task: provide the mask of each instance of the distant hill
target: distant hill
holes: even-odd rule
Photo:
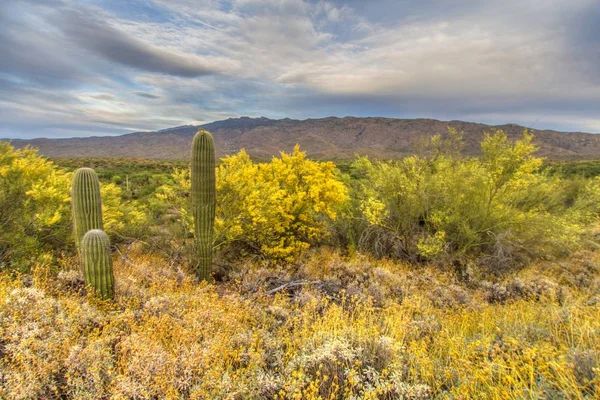
[[[493,128],[503,129],[513,139],[520,137],[525,127],[513,124],[495,126],[459,121],[446,122],[432,119],[410,119],[335,117],[302,120],[257,118],[242,117],[209,123],[201,126],[214,134],[218,156],[233,154],[243,148],[252,156],[262,158],[278,155],[280,151],[291,151],[297,142],[314,159],[347,159],[359,154],[382,158],[397,158],[412,154],[415,148],[424,138],[446,131],[450,127],[464,132],[466,154],[477,154],[483,133]],[[38,148],[41,154],[53,158],[134,158],[176,160],[187,159],[190,151],[191,139],[198,126],[182,126],[153,132],[141,132],[109,137],[96,137],[57,139],[10,140],[14,146],[20,148],[28,145]],[[551,159],[600,159],[600,135],[577,132],[568,133],[549,130],[533,130],[536,144],[540,147],[538,154]]]

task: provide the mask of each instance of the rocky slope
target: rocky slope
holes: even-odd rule
[[[444,133],[450,127],[464,132],[465,153],[476,154],[479,150],[479,143],[484,132],[494,128],[504,129],[511,138],[519,138],[525,127],[510,124],[492,127],[484,124],[456,121],[447,122],[430,119],[359,118],[352,117],[297,120],[287,119],[277,120],[243,117],[210,123],[202,126],[214,133],[219,156],[235,153],[244,147],[253,157],[266,158],[276,155],[281,151],[290,151],[297,142],[314,159],[348,159],[358,154],[384,158],[397,158],[413,153],[415,148],[426,138],[437,133]],[[20,148],[28,145],[38,148],[42,154],[52,158],[93,157],[164,159],[188,159],[192,137],[198,126],[182,126],[154,132],[140,132],[120,136],[55,139],[12,140],[13,145]],[[540,155],[552,159],[589,159],[600,158],[600,135],[585,133],[568,133],[549,130],[533,130]]]

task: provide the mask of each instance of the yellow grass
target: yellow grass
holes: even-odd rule
[[[453,272],[430,268],[417,269],[389,262],[355,258],[347,261],[334,254],[323,252],[311,256],[298,269],[282,271],[247,265],[232,273],[239,280],[215,285],[196,284],[191,277],[155,257],[138,254],[129,263],[116,259],[117,301],[101,302],[82,294],[77,271],[61,272],[59,277],[40,266],[32,279],[0,274],[0,398],[76,398],[315,399],[426,399],[430,398],[463,399],[579,399],[600,397],[600,286],[594,253],[564,262],[531,267],[501,282],[485,282],[483,277],[471,277],[470,283],[458,282]],[[282,289],[274,295],[263,294],[274,286],[267,278],[298,279],[313,283],[296,287],[291,294]]]

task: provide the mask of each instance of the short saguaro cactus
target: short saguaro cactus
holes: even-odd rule
[[[104,299],[112,299],[114,296],[114,280],[109,238],[104,231],[98,229],[94,229],[89,231],[83,236],[81,244],[81,254],[84,277],[86,285],[94,290],[98,296]]]
[[[212,269],[212,256],[213,232],[215,216],[216,200],[215,157],[214,138],[209,132],[201,129],[196,134],[193,140],[191,166],[191,204],[193,212],[198,259],[194,263],[195,272],[200,280],[210,280]]]

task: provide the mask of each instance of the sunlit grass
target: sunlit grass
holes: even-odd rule
[[[391,262],[356,257],[349,261],[324,250],[297,266],[278,271],[248,264],[231,273],[232,281],[215,285],[197,284],[191,276],[151,255],[136,254],[127,262],[116,259],[117,299],[113,304],[85,296],[77,271],[55,273],[38,266],[33,280],[4,273],[0,275],[0,349],[3,356],[0,372],[0,398],[246,398],[363,398],[450,399],[595,398],[599,397],[600,321],[599,281],[594,253],[587,253],[567,262],[535,266],[497,282],[486,282],[484,277],[474,277],[469,283],[459,282],[453,272],[432,267],[416,268]],[[286,280],[303,279],[310,283],[289,291],[282,290],[273,295],[263,295],[275,278]],[[508,294],[498,297],[502,287]]]

